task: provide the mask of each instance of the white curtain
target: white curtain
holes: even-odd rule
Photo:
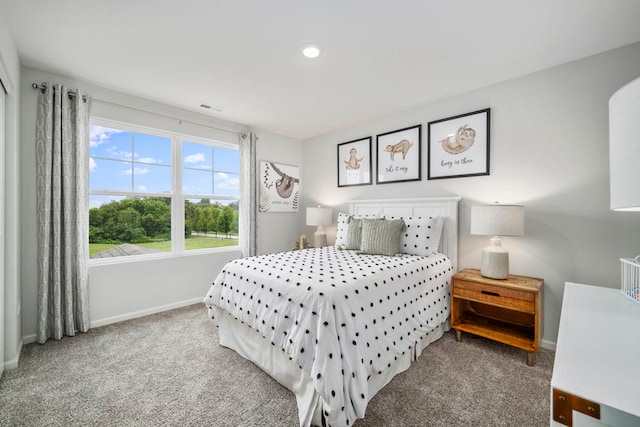
[[[257,251],[257,243],[256,220],[257,204],[256,177],[257,173],[256,148],[257,136],[252,133],[246,134],[242,132],[239,136],[241,171],[241,180],[240,222],[240,244],[243,257],[256,255]]]
[[[46,83],[38,97],[36,131],[36,159],[38,266],[38,304],[37,343],[44,343],[50,338],[60,339],[64,336],[74,336],[77,331],[85,332],[89,329],[88,262],[88,169],[89,110],[90,98],[77,89],[74,97],[69,95],[70,90],[62,85]]]

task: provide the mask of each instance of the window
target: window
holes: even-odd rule
[[[240,162],[238,149],[233,149],[194,142],[186,141],[182,143],[182,191],[184,198],[185,245],[186,250],[200,249],[204,247],[238,245],[239,182]]]
[[[138,127],[126,124],[94,119],[90,126],[90,182],[89,249],[91,259],[170,252],[177,253],[201,249],[208,249],[238,245],[239,174],[239,151],[236,145]]]

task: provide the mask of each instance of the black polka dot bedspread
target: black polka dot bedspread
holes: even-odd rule
[[[396,257],[360,254],[331,246],[326,247],[264,255],[235,260],[227,264],[216,279],[205,298],[211,319],[215,322],[222,310],[256,330],[267,340],[287,354],[291,360],[310,375],[317,391],[324,400],[323,410],[327,423],[332,426],[350,426],[358,418],[364,417],[366,406],[369,399],[367,381],[371,376],[378,375],[413,347],[420,338],[429,333],[449,317],[449,289],[452,267],[450,260],[443,253],[426,256],[404,255]]]

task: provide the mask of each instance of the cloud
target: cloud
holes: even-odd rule
[[[124,131],[104,127],[95,125],[90,125],[90,147],[96,147],[108,141],[111,135],[123,132]]]
[[[146,191],[147,189],[147,187],[143,185],[138,185],[138,190],[142,191]]]
[[[142,175],[146,174],[150,172],[150,170],[146,168],[132,168],[134,169],[129,169],[122,171],[120,175],[131,175],[132,173],[135,175]]]
[[[92,158],[89,158],[89,171],[91,172],[96,169],[97,165],[96,161]]]
[[[132,156],[132,152],[130,151],[118,150],[116,146],[110,146],[105,149],[105,150],[112,158],[117,159],[131,160]]]
[[[217,173],[215,181],[216,183],[216,187],[221,188],[219,189],[238,190],[239,188],[239,177],[229,177],[229,175],[225,173]]]
[[[144,158],[140,158],[136,159],[137,162],[146,163],[162,163],[162,160],[151,158],[153,157],[142,157]],[[135,157],[137,157],[137,154],[134,154]]]
[[[197,153],[195,154],[189,155],[184,157],[184,162],[187,163],[197,163],[206,161],[206,159],[203,153]]]

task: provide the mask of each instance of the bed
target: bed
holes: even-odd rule
[[[349,204],[349,214],[339,214],[336,245],[239,259],[229,262],[219,274],[204,299],[211,320],[218,325],[221,345],[232,349],[261,368],[296,395],[300,425],[350,426],[359,418],[364,418],[368,401],[397,374],[406,370],[427,345],[441,337],[449,327],[449,289],[451,277],[457,270],[457,223],[458,197],[356,201]],[[374,227],[396,227],[401,218],[404,226],[397,253],[392,256],[372,254],[377,250],[367,250],[367,243]],[[441,225],[437,232],[429,230],[426,238],[439,237],[436,247],[414,250],[414,236],[423,239],[425,228],[436,224]],[[346,228],[351,227],[348,244],[352,246],[358,218],[368,218],[362,221],[362,247],[355,248],[345,246]]]

